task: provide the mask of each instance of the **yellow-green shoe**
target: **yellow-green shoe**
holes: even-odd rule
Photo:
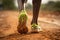
[[[26,34],[28,31],[27,24],[26,26],[27,22],[27,15],[25,14],[27,14],[25,10],[23,10],[20,12],[19,19],[19,23],[17,29],[18,32],[22,34]]]
[[[34,23],[33,25],[32,23],[31,32],[34,33],[39,33],[41,31],[41,27]]]

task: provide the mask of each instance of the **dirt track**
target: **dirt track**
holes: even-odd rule
[[[10,33],[11,34],[11,33],[14,33],[15,34],[9,35],[10,36],[2,37],[2,38],[0,38],[0,40],[60,40],[60,26],[52,23],[48,23],[40,20],[38,22],[41,27],[44,30],[38,33],[28,33],[28,34],[23,34],[22,35],[18,33],[16,33],[16,27],[18,25],[18,12],[17,11],[15,12],[15,11],[3,11],[3,12],[0,12],[0,24],[2,24],[2,25],[0,25],[0,26],[4,27],[5,26],[5,28],[3,28],[3,30],[0,28],[0,32],[2,30],[3,31],[4,30],[5,31],[7,32],[8,35]],[[28,21],[27,24],[29,29],[29,32],[31,31],[31,26],[30,26],[30,23],[32,18],[31,16],[28,16],[29,18],[28,18]],[[9,31],[8,28],[10,28],[9,26],[13,27]],[[4,26],[2,26],[3,24]],[[7,28],[7,30],[5,28]],[[15,30],[14,32],[13,30]],[[2,14],[1,14],[2,13]],[[29,14],[28,14],[29,15]],[[8,26],[8,27],[7,26]],[[8,32],[7,32],[8,31]]]

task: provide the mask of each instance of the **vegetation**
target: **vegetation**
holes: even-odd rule
[[[46,4],[42,4],[41,8],[42,10],[46,10],[53,11],[60,12],[60,1],[55,1],[57,2],[51,1],[50,1]]]
[[[14,0],[3,0],[3,4],[2,2],[3,6],[3,9],[8,10],[6,9],[11,10],[16,8],[16,7],[14,3]]]
[[[52,11],[56,11],[60,12],[60,1],[55,1],[57,2],[51,1],[47,2],[49,3],[43,4],[41,6],[41,10],[47,10]],[[16,7],[14,3],[14,0],[3,0],[3,4],[2,2],[3,6],[3,9],[10,9],[8,10],[16,9]],[[26,6],[26,10],[32,10],[32,5],[28,3]]]

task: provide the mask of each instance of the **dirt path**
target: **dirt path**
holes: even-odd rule
[[[19,34],[19,33],[14,33],[14,32],[16,32],[16,26],[18,25],[18,12],[15,12],[15,11],[4,11],[4,12],[2,12],[2,15],[0,11],[0,24],[2,24],[2,25],[0,25],[0,32],[1,30],[4,31],[1,29],[1,26],[7,28],[7,30],[3,28],[5,32],[4,33],[9,34],[10,33],[11,34],[11,33],[14,33],[15,34],[9,35],[10,36],[2,37],[0,38],[0,40],[60,40],[60,26],[56,24],[53,23],[47,22],[46,21],[42,20],[39,18],[38,24],[39,23],[40,26],[44,30],[38,33],[31,33],[30,31],[31,31],[31,26],[30,23],[31,23],[31,19],[33,18],[31,16],[28,16],[28,22],[27,22],[28,28],[30,33],[27,33],[27,34]],[[9,26],[11,26],[12,28],[8,30],[8,28],[11,28]],[[14,29],[15,31],[13,32]],[[4,26],[2,26],[3,24]],[[7,32],[8,31],[8,32]],[[7,32],[7,33],[6,32]],[[1,35],[0,35],[1,36]]]

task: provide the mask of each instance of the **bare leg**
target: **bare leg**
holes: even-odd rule
[[[31,24],[36,23],[34,24],[39,24],[37,22],[39,11],[41,3],[41,0],[32,0],[33,6],[33,18]]]
[[[17,0],[18,4],[18,7],[19,11],[23,10],[24,8],[24,3],[28,2],[26,1],[28,0]]]

